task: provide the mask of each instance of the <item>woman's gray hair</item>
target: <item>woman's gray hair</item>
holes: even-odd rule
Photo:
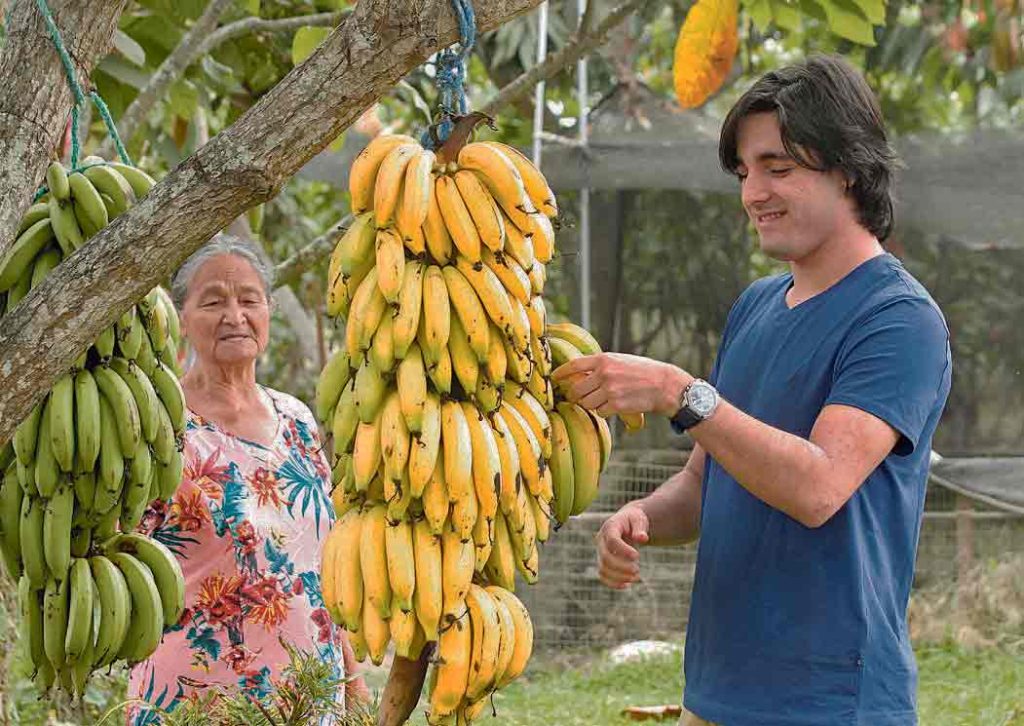
[[[274,279],[274,271],[264,251],[257,246],[241,238],[223,232],[216,235],[185,260],[173,278],[171,289],[172,298],[177,308],[181,310],[196,272],[210,259],[223,255],[233,255],[243,258],[250,264],[260,277],[267,300],[271,301]]]

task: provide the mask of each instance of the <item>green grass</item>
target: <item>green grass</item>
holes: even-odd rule
[[[620,715],[626,706],[648,706],[680,703],[682,652],[676,655],[651,658],[643,662],[618,665],[607,664],[599,655],[555,660],[539,654],[524,676],[496,695],[497,722],[484,717],[481,722],[499,723],[503,726],[524,726],[555,722],[563,726],[595,726],[633,723]],[[952,647],[928,647],[917,651],[920,670],[919,711],[921,726],[1024,726],[1024,656],[994,649],[969,652]],[[422,714],[425,703],[421,701],[419,711],[411,723],[421,726],[426,723]]]

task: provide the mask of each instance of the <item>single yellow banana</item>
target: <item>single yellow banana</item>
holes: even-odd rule
[[[423,429],[424,410],[427,398],[427,374],[419,346],[413,343],[398,368],[397,385],[402,414],[409,432],[418,433]]]
[[[475,554],[472,540],[464,540],[454,530],[446,529],[441,536],[442,562],[442,586],[443,594],[442,627],[448,627],[463,616],[465,609],[465,600],[475,569]]]
[[[550,467],[552,475],[553,493],[552,503],[554,516],[560,524],[564,524],[572,514],[576,487],[575,480],[575,472],[570,440],[566,424],[559,412],[551,412],[550,416],[551,428],[553,436],[553,452],[550,458]]]
[[[534,364],[528,354],[530,351],[522,351],[516,350],[511,341],[503,336],[502,341],[505,350],[506,364],[506,374],[508,379],[519,384],[524,384],[528,382],[532,374]]]
[[[549,377],[553,367],[551,351],[547,336],[531,336],[530,353],[542,376]]]
[[[501,475],[500,488],[498,494],[499,508],[501,512],[510,517],[516,513],[518,492],[522,487],[522,479],[520,470],[519,455],[513,436],[500,412],[491,415],[494,431],[494,436],[501,468]]]
[[[438,394],[424,390],[423,406],[420,415],[420,430],[413,435],[410,449],[408,469],[412,497],[422,497],[437,464],[440,450],[441,430],[441,406]],[[400,386],[399,395],[403,394]]]
[[[437,657],[432,678],[433,687],[429,692],[430,718],[434,719],[454,713],[464,698],[469,678],[470,659],[472,650],[472,640],[471,629],[468,617],[462,617],[441,630],[438,641]],[[464,603],[460,607],[460,616],[466,609]]]
[[[493,690],[501,635],[501,626],[494,599],[482,586],[472,584],[466,597],[472,634],[472,646],[470,658],[470,667],[466,693],[466,698],[471,701],[476,701]]]
[[[458,257],[456,261],[457,268],[471,285],[488,316],[505,336],[516,340],[513,331],[511,300],[508,292],[495,273],[488,267],[481,262],[474,264],[470,263],[464,258]],[[526,344],[520,344],[518,348],[523,349]]]
[[[414,611],[428,641],[436,641],[443,608],[443,599],[442,538],[433,532],[427,520],[419,520],[413,524],[413,543],[416,586],[413,593]]]
[[[349,176],[350,205],[354,214],[364,213],[373,206],[378,172],[385,157],[396,147],[403,144],[416,144],[415,139],[407,135],[393,134],[381,134],[372,139],[353,161]]]
[[[437,535],[441,534],[449,516],[450,502],[446,484],[444,478],[444,464],[439,455],[431,476],[426,485],[422,494],[422,501],[425,519],[431,532]]]
[[[471,535],[474,546],[475,560],[475,572],[482,573],[490,555],[494,540],[493,519],[489,519],[479,515],[478,516],[471,531]]]
[[[448,264],[454,255],[454,243],[446,225],[439,205],[437,191],[437,180],[432,177],[427,213],[422,227],[425,240],[425,245],[430,256],[437,264],[442,265]]]
[[[480,375],[480,365],[476,356],[471,347],[467,336],[462,325],[457,316],[451,318],[448,348],[454,372],[460,384],[467,395],[473,395],[477,389]]]
[[[364,590],[360,552],[364,515],[358,508],[347,511],[334,525],[339,531],[337,548],[342,555],[337,558],[336,573],[336,581],[338,597],[338,609],[346,629],[351,633],[359,631],[362,621],[361,617],[364,598]]]
[[[490,342],[487,313],[473,286],[463,273],[455,267],[449,265],[442,269],[452,306],[467,335],[472,349],[481,363],[487,359]]]
[[[395,147],[384,157],[377,174],[374,189],[373,209],[378,227],[383,227],[393,224],[399,196],[403,186],[406,169],[408,165],[421,148],[418,143],[405,143]]]
[[[446,175],[438,176],[435,183],[435,193],[443,221],[458,252],[472,262],[480,261],[482,243],[478,230],[453,177]]]
[[[543,175],[531,160],[514,147],[495,141],[482,142],[503,151],[519,172],[528,195],[536,208],[549,217],[558,217],[558,212],[556,199],[554,194]]]
[[[393,482],[400,482],[405,474],[408,461],[410,444],[410,434],[402,414],[400,399],[397,390],[392,390],[387,396],[381,410],[380,429],[380,444],[387,478]]]
[[[394,347],[395,355],[399,360],[405,358],[416,337],[419,326],[423,303],[424,280],[425,266],[423,262],[418,260],[407,261],[393,326]]]
[[[593,411],[584,409],[591,419],[597,432],[600,443],[600,470],[603,472],[606,467],[612,451],[612,441],[610,429],[606,420]]]
[[[555,231],[549,218],[541,214],[531,214],[529,218],[529,227],[523,231],[531,233],[536,261],[546,265],[554,258],[555,246]]]
[[[488,358],[483,364],[482,369],[485,378],[500,392],[504,390],[508,364],[507,352],[504,343],[504,337],[496,325],[490,324],[491,339]]]
[[[529,490],[536,495],[541,489],[541,480],[543,471],[546,467],[540,444],[526,420],[506,401],[501,405],[500,413],[510,432],[517,449],[519,457],[521,474]]]
[[[408,659],[413,648],[417,633],[421,630],[414,610],[402,611],[394,608],[389,623],[390,638],[395,647],[395,654],[400,657]]]
[[[377,230],[376,243],[376,258],[378,282],[378,286],[386,301],[393,304],[398,302],[403,283],[406,263],[404,252],[404,245],[399,235],[392,228],[382,228]]]
[[[454,502],[473,495],[474,487],[472,475],[472,455],[473,451],[469,426],[463,409],[457,402],[448,400],[441,403],[442,449],[444,457],[444,472],[450,500]]]
[[[433,189],[433,177],[432,172],[435,160],[435,153],[429,149],[419,148],[406,167],[400,207],[396,210],[396,225],[399,230],[420,230],[426,219],[429,206],[429,197]]]
[[[544,290],[547,274],[545,265],[538,262],[534,264],[533,268],[527,271],[531,284],[531,290],[534,295],[541,295]]]
[[[502,688],[516,678],[524,671],[533,649],[534,635],[533,625],[528,612],[526,608],[516,596],[507,590],[492,586],[487,588],[490,594],[504,603],[512,618],[515,628],[515,642],[512,656],[502,677],[496,684],[497,688]]]
[[[473,532],[479,518],[479,504],[475,492],[471,492],[454,501],[451,505],[449,520],[451,529],[464,541],[473,542]]]
[[[495,521],[494,541],[491,549],[489,558],[484,570],[489,581],[506,589],[515,590],[515,557],[509,536],[509,524],[506,517],[500,513]]]
[[[454,174],[453,179],[477,230],[485,249],[500,250],[504,248],[505,232],[501,211],[493,200],[490,193],[476,174],[469,170],[460,170]]]
[[[429,377],[434,386],[441,395],[451,395],[452,391],[452,386],[453,366],[450,354],[447,346],[440,350],[438,360],[428,366],[427,371]]]
[[[447,345],[450,332],[451,308],[447,285],[440,267],[431,264],[424,273],[422,285],[422,325],[423,331],[421,345],[424,358],[428,365],[435,363],[439,360],[440,350]]]
[[[529,277],[517,261],[504,252],[493,252],[485,249],[482,253],[482,261],[498,278],[507,291],[525,305],[529,304],[531,296],[531,285]]]
[[[398,611],[407,613],[413,610],[413,595],[416,585],[415,559],[413,545],[413,523],[406,520],[387,524],[385,532],[387,567],[392,594],[391,607],[392,617]]]
[[[547,311],[542,296],[536,295],[525,305],[528,318],[531,335],[535,337],[543,336],[546,328]]]
[[[391,613],[392,590],[389,577],[386,550],[386,506],[376,505],[364,512],[360,538],[359,557],[365,597],[364,608],[368,602],[380,618],[387,619]],[[363,624],[366,625],[365,611]]]
[[[335,249],[337,256],[336,265],[341,274],[347,276],[352,275],[361,267],[374,257],[374,244],[376,237],[376,227],[373,212],[365,212],[356,216],[338,242]]]
[[[501,487],[501,463],[493,431],[484,415],[471,403],[465,402],[461,404],[469,427],[473,455],[472,470],[474,485],[479,507],[479,517],[492,521],[498,508],[498,493]]]
[[[501,681],[514,654],[515,634],[516,634],[515,625],[511,613],[503,600],[491,594],[491,588],[496,585],[491,585],[486,588],[494,601],[500,625],[500,640],[495,669],[495,686]],[[512,592],[513,588],[503,588]]]
[[[571,446],[575,484],[574,495],[571,514],[581,514],[597,496],[601,464],[601,446],[598,434],[591,419],[583,409],[577,405],[569,402],[560,402],[556,408],[564,420]]]
[[[506,399],[511,407],[515,409],[529,425],[540,446],[542,456],[547,460],[552,454],[552,436],[549,415],[542,405],[530,391],[515,383],[506,385]]]
[[[372,423],[360,422],[356,429],[353,447],[353,471],[356,490],[366,492],[381,463],[380,422],[379,415]]]
[[[499,149],[481,142],[473,142],[465,145],[459,152],[458,163],[461,168],[470,169],[479,174],[481,180],[487,187],[503,210],[520,229],[525,229],[527,216],[536,211],[525,189],[521,175],[507,155]]]
[[[367,355],[369,364],[382,374],[388,374],[392,372],[396,359],[394,346],[393,323],[394,317],[386,310],[374,334]]]

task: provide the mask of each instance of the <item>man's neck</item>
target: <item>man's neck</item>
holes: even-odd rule
[[[884,253],[883,249],[877,239],[869,232],[858,226],[856,230],[846,235],[837,236],[819,247],[812,253],[798,260],[789,262],[794,282],[787,296],[787,304],[794,306],[827,290],[864,262]]]

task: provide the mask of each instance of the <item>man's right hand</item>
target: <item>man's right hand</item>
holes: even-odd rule
[[[649,519],[645,512],[635,504],[624,507],[607,519],[597,534],[598,564],[599,580],[612,589],[624,590],[640,579],[640,558],[639,547],[647,544],[649,537]]]

